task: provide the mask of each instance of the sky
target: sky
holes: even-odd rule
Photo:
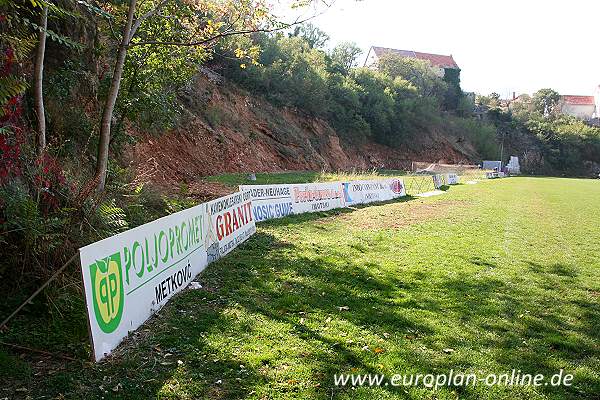
[[[541,88],[550,87],[563,94],[593,95],[600,82],[600,0],[505,0],[501,1],[481,0],[415,0],[336,0],[334,5],[311,22],[331,36],[330,46],[343,41],[353,41],[363,49],[362,64],[371,45],[448,55],[452,55],[461,69],[461,85],[463,90],[486,94],[496,92],[506,99],[514,93],[532,93]]]

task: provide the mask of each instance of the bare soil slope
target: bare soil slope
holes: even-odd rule
[[[275,107],[266,101],[252,96],[234,85],[214,75],[200,74],[181,97],[185,114],[179,126],[161,135],[154,135],[137,131],[131,132],[136,138],[136,144],[125,151],[124,162],[133,168],[139,180],[169,187],[182,182],[192,184],[204,176],[227,172],[270,172],[288,170],[339,170],[379,168],[400,169],[410,167],[410,161],[425,161],[454,163],[467,161],[475,152],[471,149],[462,147],[444,135],[426,134],[409,147],[394,149],[375,143],[368,143],[357,145],[344,144],[337,133],[325,121],[307,116],[296,110]],[[218,187],[210,190],[218,192]]]

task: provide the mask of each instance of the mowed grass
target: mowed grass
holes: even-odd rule
[[[198,277],[204,289],[184,291],[105,362],[98,365],[71,363],[48,372],[20,359],[10,352],[0,353],[0,376],[8,382],[0,396],[86,398],[155,398],[260,399],[283,398],[314,399],[528,399],[599,398],[600,387],[600,181],[520,177],[454,186],[442,196],[401,201],[355,209],[290,217],[260,225],[256,235],[230,255],[210,266]],[[562,369],[574,376],[572,387],[488,387],[483,385],[434,389],[419,387],[340,388],[333,385],[334,373],[414,374],[444,373],[450,370],[481,375],[507,373],[516,368],[524,373],[552,375]]]
[[[289,184],[315,182],[325,182],[338,181],[357,180],[380,179],[388,177],[395,177],[406,174],[404,171],[394,170],[369,170],[365,171],[348,172],[306,171],[295,171],[272,173],[255,173],[256,181],[251,181],[248,179],[249,173],[228,173],[204,178],[209,181],[219,182],[229,186],[236,187],[239,185],[258,184]]]

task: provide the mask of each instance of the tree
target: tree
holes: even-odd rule
[[[159,46],[186,47],[196,47],[208,53],[219,42],[236,35],[274,31],[305,22],[297,20],[290,24],[279,22],[270,13],[266,1],[262,0],[201,0],[194,2],[183,2],[175,0],[154,0],[142,2],[138,11],[136,0],[129,0],[126,10],[126,17],[123,23],[121,36],[112,76],[101,119],[98,152],[95,175],[96,187],[97,191],[101,191],[105,188],[113,116],[119,92],[128,51],[132,48],[138,46],[150,47]],[[149,24],[159,25],[160,38],[152,35],[143,36],[137,35]],[[247,56],[250,52],[240,49],[236,53],[241,57]],[[153,31],[146,29],[146,34]],[[118,6],[112,4],[109,8]],[[307,1],[300,1],[303,5]]]
[[[304,23],[295,27],[294,31],[290,35],[291,37],[298,36],[304,39],[308,44],[312,48],[322,49],[326,45],[330,38],[328,34],[314,25],[310,23]]]
[[[444,98],[444,105],[447,110],[459,111],[458,110],[461,100],[464,96],[462,90],[460,86],[460,70],[458,69],[448,68],[444,70],[444,75],[443,79],[447,86],[447,89]]]
[[[35,63],[34,80],[35,84],[34,89],[34,99],[35,109],[38,121],[37,134],[38,153],[41,155],[44,151],[46,146],[46,132],[45,113],[43,99],[43,75],[47,25],[48,13],[48,5],[46,4],[42,6],[42,11],[40,19],[40,26],[41,28],[38,33],[38,44],[36,52]]]
[[[357,63],[357,58],[362,54],[362,50],[358,47],[356,43],[352,42],[341,42],[333,49],[330,56],[335,67],[339,68],[343,74],[348,74],[351,68],[356,67]]]
[[[81,45],[64,36],[58,34],[47,27],[48,17],[50,11],[55,15],[61,17],[69,16],[73,17],[77,16],[71,13],[47,0],[31,0],[29,4],[11,0],[4,0],[1,5],[4,6],[3,22],[5,26],[0,32],[0,42],[12,61],[22,62],[35,49],[33,82],[34,80],[34,109],[38,120],[37,129],[37,147],[40,154],[44,151],[46,144],[46,133],[45,114],[43,98],[43,77],[45,50],[47,37],[60,44],[72,48],[81,48]],[[19,78],[6,74],[8,76],[0,77],[0,116],[2,116],[4,102],[25,91],[28,86],[23,78]],[[36,16],[39,11],[39,25],[32,21]]]
[[[556,114],[558,110],[558,105],[560,98],[560,94],[552,89],[547,88],[538,90],[532,97],[532,102],[534,110],[547,117]]]
[[[400,77],[412,83],[419,91],[422,96],[429,97],[435,97],[441,101],[447,90],[447,85],[436,73],[432,66],[428,61],[405,57],[400,56],[392,53],[387,53],[380,58],[378,66],[379,70],[393,78]]]

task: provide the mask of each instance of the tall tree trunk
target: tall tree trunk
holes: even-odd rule
[[[48,9],[48,6],[44,6],[42,12],[40,25],[43,29],[38,32],[38,45],[36,55],[34,77],[35,81],[34,92],[34,96],[35,110],[38,118],[37,137],[38,152],[40,155],[44,152],[46,145],[46,134],[45,113],[43,99],[43,74],[45,50]]]
[[[119,49],[110,87],[104,108],[101,122],[97,161],[96,167],[97,191],[104,190],[106,179],[109,151],[112,116],[120,87],[121,79],[131,34],[133,18],[136,5],[136,0],[130,0],[130,2],[127,19],[123,32],[123,37]]]

